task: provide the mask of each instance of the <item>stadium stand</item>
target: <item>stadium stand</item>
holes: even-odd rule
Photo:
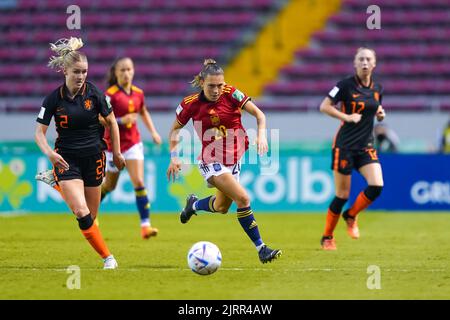
[[[62,77],[45,66],[51,53],[48,44],[60,38],[72,36],[81,36],[86,44],[82,51],[88,55],[89,63],[89,79],[104,89],[106,73],[113,60],[119,56],[130,56],[135,60],[137,70],[135,81],[152,99],[152,110],[173,110],[173,95],[182,96],[191,92],[189,82],[201,67],[204,58],[213,57],[224,66],[235,53],[243,45],[243,41],[258,32],[262,25],[283,6],[286,1],[268,0],[220,0],[212,2],[207,0],[159,0],[145,1],[129,0],[125,2],[106,0],[80,0],[75,2],[81,9],[81,30],[67,30],[66,21],[70,14],[66,13],[67,8],[74,1],[30,0],[18,0],[15,7],[0,8],[0,61],[0,111],[35,111],[44,96],[60,84]]]
[[[331,17],[325,30],[317,31],[307,49],[297,51],[295,61],[282,69],[277,81],[266,85],[262,101],[266,108],[277,110],[306,110],[315,109],[326,94],[338,80],[353,73],[352,59],[357,48],[361,46],[368,46],[376,49],[378,62],[375,74],[385,88],[386,98],[383,103],[390,111],[419,110],[449,110],[450,84],[450,2],[446,0],[403,0],[397,1],[381,0],[376,2],[381,8],[381,30],[369,30],[366,26],[366,21],[370,14],[365,12],[371,1],[365,0],[345,0],[339,13]]]
[[[89,79],[104,89],[106,71],[117,56],[129,56],[134,59],[137,71],[135,81],[152,101],[152,110],[163,111],[173,110],[174,102],[192,91],[188,82],[198,71],[205,57],[212,57],[225,66],[263,26],[285,6],[288,0],[218,0],[213,2],[206,0],[154,0],[150,1],[128,0],[125,6],[121,1],[107,0],[80,0],[75,2],[81,9],[81,30],[66,29],[67,8],[74,1],[66,0],[17,0],[0,9],[0,112],[35,111],[43,97],[61,83],[61,76],[45,67],[50,55],[48,43],[63,37],[81,36],[87,45],[83,50],[88,55],[90,64]],[[338,79],[353,72],[352,58],[357,47],[367,44],[377,51],[378,61],[376,75],[385,88],[384,105],[391,111],[450,110],[450,2],[446,0],[380,0],[376,2],[381,8],[381,30],[368,30],[365,26],[369,14],[365,12],[371,0],[343,0],[341,10],[330,18],[325,29],[315,32],[307,48],[297,50],[294,61],[281,69],[276,81],[267,84],[258,102],[265,110],[317,111],[319,103]]]

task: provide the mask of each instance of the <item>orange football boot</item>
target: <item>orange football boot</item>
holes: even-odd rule
[[[345,210],[342,216],[346,223],[347,227],[347,232],[349,236],[353,239],[358,239],[360,236],[359,228],[357,223],[357,219],[356,217],[352,217],[348,214],[348,210]]]
[[[320,242],[323,250],[327,250],[331,251],[332,250],[337,250],[337,249],[334,237],[332,236],[323,236]]]
[[[141,235],[143,239],[148,239],[157,235],[159,231],[157,228],[154,228],[150,226],[141,226]]]

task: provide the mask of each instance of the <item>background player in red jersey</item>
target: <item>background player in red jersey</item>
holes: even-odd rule
[[[110,131],[113,151],[113,160],[116,166],[121,169],[125,165],[125,161],[120,152],[119,132],[111,106],[102,92],[91,83],[86,81],[88,67],[87,56],[77,51],[83,44],[80,38],[60,39],[56,44],[51,44],[52,50],[58,54],[50,59],[49,66],[63,72],[65,76],[65,83],[46,97],[37,119],[35,138],[37,144],[53,165],[53,173],[65,201],[77,218],[79,226],[83,234],[92,246],[104,260],[104,269],[114,269],[118,266],[115,258],[110,253],[94,220],[98,212],[100,201],[100,186],[104,177],[105,155],[103,151],[106,147],[103,137],[104,128],[99,121],[99,114],[104,117]],[[52,117],[54,117],[58,137],[55,143],[55,151],[49,146],[46,137],[46,133]]]
[[[358,195],[353,205],[342,214],[347,226],[347,232],[354,240],[360,237],[357,221],[357,215],[371,204],[381,193],[383,186],[383,178],[381,168],[374,145],[373,128],[374,116],[379,121],[384,120],[385,114],[382,104],[383,88],[372,80],[372,73],[376,65],[376,55],[374,50],[362,47],[358,49],[354,59],[355,75],[338,82],[323,101],[320,107],[321,112],[342,121],[333,143],[332,168],[334,176],[336,196],[332,201],[328,210],[325,230],[321,242],[322,248],[326,250],[336,250],[336,244],[333,236],[333,232],[338,222],[341,211],[349,196],[351,184],[351,174],[353,169],[358,170],[368,183],[368,187]],[[335,107],[338,102],[341,102],[341,111]]]
[[[185,98],[178,107],[176,111],[176,119],[171,129],[169,137],[170,141],[171,159],[167,172],[168,179],[175,179],[181,167],[179,156],[176,150],[178,142],[178,132],[191,118],[194,122],[194,127],[202,143],[202,151],[199,157],[199,170],[209,185],[218,189],[215,195],[200,200],[194,195],[189,195],[185,207],[179,216],[182,223],[188,222],[192,215],[201,210],[212,212],[227,213],[233,201],[237,204],[237,217],[242,227],[256,247],[260,261],[264,263],[269,262],[281,255],[281,250],[273,250],[266,246],[262,240],[250,204],[250,199],[245,189],[239,184],[240,160],[248,147],[248,138],[241,122],[241,113],[244,109],[256,118],[258,127],[257,145],[258,153],[262,154],[268,151],[266,135],[265,115],[248,97],[237,89],[225,83],[223,70],[213,59],[206,59],[201,71],[192,82],[193,86],[201,89],[200,93]]]
[[[153,123],[145,103],[145,97],[143,91],[137,87],[133,85],[134,71],[134,65],[132,60],[127,57],[123,57],[116,60],[111,67],[108,76],[108,83],[110,87],[106,90],[106,95],[110,98],[111,104],[119,126],[121,150],[126,161],[126,167],[135,191],[136,202],[140,217],[141,225],[141,235],[144,240],[157,235],[159,229],[151,227],[150,214],[150,204],[144,182],[144,154],[143,145],[136,121],[139,115],[152,136],[153,140],[156,144],[161,144],[161,139]],[[102,199],[116,187],[120,172],[115,166],[113,160],[111,135],[106,131],[105,136],[108,146],[108,150],[106,154],[107,163],[106,172],[106,177],[102,185]]]

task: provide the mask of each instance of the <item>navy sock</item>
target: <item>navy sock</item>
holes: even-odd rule
[[[141,226],[143,224],[150,224],[150,203],[147,196],[147,191],[145,187],[140,187],[142,188],[136,188],[135,190],[136,202],[140,217],[141,222]]]
[[[211,212],[215,212],[213,205],[215,200],[215,196],[209,196],[209,197],[202,199],[198,200],[193,204],[193,208],[195,211],[200,210]]]
[[[242,227],[252,241],[255,245],[256,247],[260,247],[263,243],[263,242],[260,235],[258,227],[254,218],[253,212],[251,208],[252,207],[246,207],[244,208],[238,208],[237,211],[237,217]]]

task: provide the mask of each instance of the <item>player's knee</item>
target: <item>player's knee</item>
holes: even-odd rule
[[[348,199],[350,195],[350,190],[344,189],[342,190],[336,190],[336,194],[335,192],[336,197],[340,198],[341,199]]]
[[[364,193],[369,200],[373,201],[379,197],[382,191],[383,187],[382,185],[380,186],[369,186],[365,189]]]
[[[248,195],[246,194],[241,194],[243,195],[239,195],[235,200],[236,203],[239,208],[246,207],[250,206],[250,199]]]
[[[71,207],[73,213],[78,217],[82,216],[89,212],[89,210],[87,206],[83,205],[75,205]]]

